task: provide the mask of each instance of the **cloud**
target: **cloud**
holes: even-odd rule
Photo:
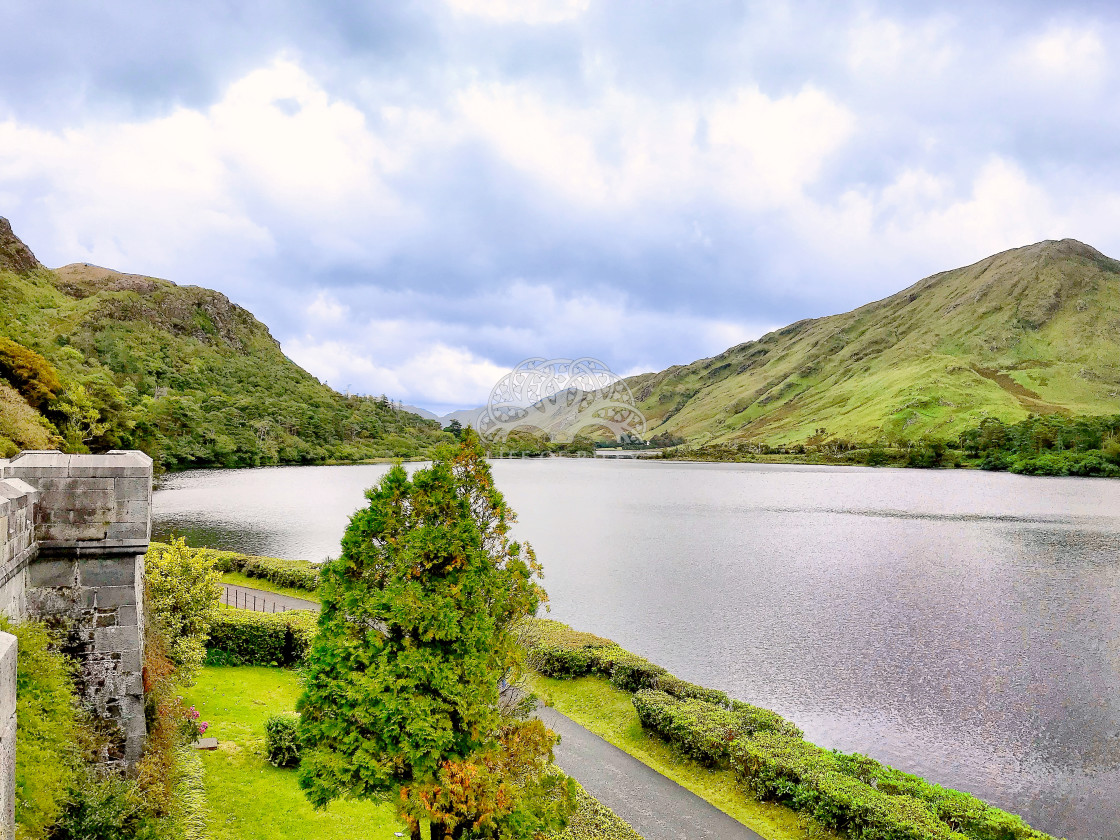
[[[446,0],[448,6],[459,13],[478,16],[502,23],[553,24],[572,19],[584,14],[590,5],[590,0]]]
[[[439,0],[391,3],[249,4],[235,14],[219,3],[123,3],[106,12],[75,3],[50,18],[41,3],[17,0],[5,20],[18,35],[0,57],[0,208],[48,265],[87,261],[220,289],[264,320],[292,356],[331,383],[427,404],[480,403],[495,374],[530,356],[597,356],[617,370],[657,369],[715,353],[775,326],[860,305],[932,273],[1039,239],[1073,236],[1120,255],[1120,234],[1111,223],[1120,208],[1120,88],[1115,61],[1105,47],[1120,35],[1120,14],[1105,6],[984,5],[791,2],[770,4],[664,2],[639,7],[621,0]]]

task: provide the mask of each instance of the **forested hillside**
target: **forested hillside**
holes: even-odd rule
[[[383,399],[340,395],[285,357],[279,344],[253,315],[216,291],[80,264],[46,270],[0,218],[0,458],[22,448],[60,448],[77,452],[139,447],[168,469],[207,465],[238,466],[421,455],[446,437],[435,423],[397,409]]]
[[[1120,263],[1081,243],[1070,240],[1048,241],[998,254],[967,267],[934,275],[893,296],[844,314],[798,322],[708,359],[626,380],[650,422],[648,432],[680,434],[694,444],[756,442],[774,445],[835,440],[912,441],[927,438],[951,440],[990,417],[1014,424],[1032,415],[1106,415],[1120,412]]]

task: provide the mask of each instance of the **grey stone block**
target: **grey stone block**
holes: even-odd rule
[[[28,584],[32,587],[71,587],[77,585],[77,561],[58,559],[56,560],[40,560],[30,564]]]
[[[108,540],[132,540],[138,542],[147,542],[149,533],[149,521],[141,522],[113,522],[106,527],[104,538]]]
[[[105,586],[101,587],[83,587],[83,594],[89,592],[93,594],[93,603],[89,605],[103,609],[109,609],[127,605],[136,606],[136,591],[134,586]]]
[[[149,500],[123,500],[117,499],[114,509],[114,519],[118,522],[127,522],[141,524],[145,524],[150,521],[151,506]]]
[[[140,650],[127,650],[120,653],[121,657],[118,666],[121,671],[126,672],[140,672],[142,668],[142,656]]]
[[[98,652],[122,652],[128,650],[139,650],[139,639],[136,627],[110,627],[98,628],[94,630],[94,650]]]
[[[119,607],[117,614],[117,624],[123,626],[138,626],[138,621],[137,606],[127,605]]]
[[[148,502],[151,498],[152,485],[149,478],[119,478],[114,481],[114,492],[118,503],[124,501],[135,501]]]
[[[102,557],[83,559],[79,565],[81,585],[85,587],[109,587],[130,586],[135,583],[136,563],[134,555],[125,557]]]
[[[73,543],[104,540],[107,534],[107,528],[103,525],[79,525],[56,523],[43,523],[38,526],[36,535],[40,542],[46,543],[51,542]]]

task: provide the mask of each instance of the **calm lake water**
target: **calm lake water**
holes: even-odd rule
[[[866,754],[1019,813],[1038,828],[1074,840],[1120,840],[1120,480],[1023,478],[1005,474],[782,466],[552,460],[495,462],[497,484],[520,515],[517,534],[533,543],[544,564],[553,618],[607,637],[693,681],[779,712],[795,722],[818,744]],[[190,543],[314,561],[335,554],[348,518],[385,466],[196,471],[166,477],[155,495],[156,533],[186,535]]]

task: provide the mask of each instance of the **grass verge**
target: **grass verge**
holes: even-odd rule
[[[203,668],[195,686],[188,690],[185,698],[211,726],[205,734],[219,738],[219,750],[202,753],[211,840],[275,840],[279,838],[301,838],[305,840],[351,840],[358,837],[374,840],[391,840],[402,830],[391,805],[366,802],[335,802],[319,812],[311,807],[298,785],[295,770],[274,768],[264,757],[264,720],[271,713],[293,709],[301,687],[296,673],[287,669],[248,666]]]
[[[222,574],[220,582],[224,583],[259,590],[276,594],[288,596],[318,603],[320,599],[317,593],[295,588],[276,585],[266,579],[251,577],[239,572],[227,572]]]
[[[640,724],[629,693],[616,688],[608,680],[598,677],[583,677],[567,680],[557,680],[530,672],[528,678],[531,689],[555,709],[658,772],[676,782],[768,840],[804,840],[810,836],[823,839],[835,837],[815,826],[811,835],[796,813],[780,805],[760,802],[746,794],[737,782],[732,771],[707,768],[681,755],[665,742],[647,733]]]

